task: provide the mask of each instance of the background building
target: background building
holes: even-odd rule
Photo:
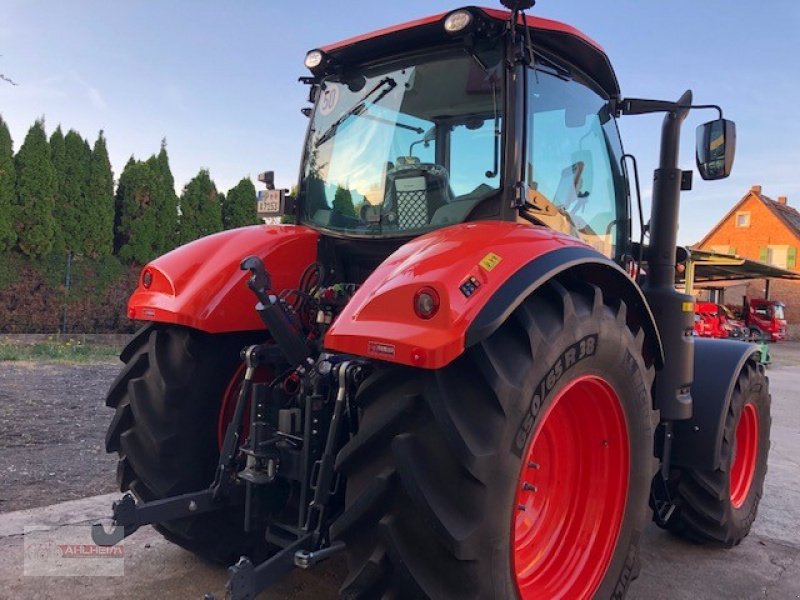
[[[702,250],[736,255],[800,273],[797,251],[800,246],[800,212],[788,204],[787,196],[780,196],[775,200],[764,195],[760,185],[754,185],[744,196],[695,247]],[[800,283],[791,281],[758,279],[724,286],[724,302],[728,304],[741,304],[744,295],[754,298],[768,298],[780,300],[786,304],[786,315],[791,331],[796,332],[800,319]]]

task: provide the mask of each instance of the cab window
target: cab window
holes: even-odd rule
[[[529,187],[526,215],[530,219],[581,239],[605,255],[615,256],[618,246],[628,236],[627,199],[619,162],[622,152],[617,129],[607,100],[587,85],[560,70],[542,65],[535,70],[529,70],[527,182]]]

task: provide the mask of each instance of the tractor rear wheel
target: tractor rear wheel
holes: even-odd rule
[[[358,432],[337,456],[337,470],[347,478],[346,509],[331,528],[331,537],[345,541],[350,571],[341,591],[344,598],[384,598],[575,599],[621,597],[638,571],[639,538],[646,522],[649,484],[656,467],[653,455],[652,367],[643,358],[643,333],[629,324],[625,303],[604,296],[598,287],[571,281],[551,282],[524,301],[495,333],[437,372],[387,365],[375,371],[360,388],[355,399],[362,416]]]
[[[736,546],[750,531],[763,491],[770,441],[770,397],[764,368],[751,360],[746,363],[736,381],[723,432],[720,467],[714,470],[698,469],[674,469],[671,474],[670,483],[676,509],[665,528],[678,536],[697,543],[711,542],[726,547]]]
[[[106,436],[106,451],[119,453],[117,479],[122,491],[131,490],[140,501],[150,501],[202,489],[211,483],[218,459],[217,429],[223,397],[241,362],[239,352],[246,345],[263,339],[263,334],[236,334],[212,335],[179,326],[151,324],[141,328],[119,357],[125,365],[108,392],[106,404],[116,410]],[[262,532],[246,534],[243,530],[243,509],[233,508],[212,513],[156,524],[155,528],[168,540],[212,562],[231,565],[239,556],[264,557],[269,553]]]

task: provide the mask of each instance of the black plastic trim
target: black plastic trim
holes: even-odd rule
[[[490,336],[526,298],[550,279],[571,269],[599,268],[611,277],[612,281],[596,282],[605,290],[613,290],[615,296],[625,300],[630,311],[640,313],[644,318],[643,327],[645,331],[646,342],[649,346],[651,356],[657,369],[663,365],[663,349],[654,318],[647,302],[640,289],[618,265],[605,256],[587,247],[574,246],[558,249],[536,257],[522,267],[501,285],[468,328],[465,337],[465,349]]]
[[[757,346],[740,341],[700,338],[696,338],[694,345],[694,380],[691,390],[693,401],[693,414],[690,420],[674,422],[671,465],[714,470],[720,467],[721,461],[720,451],[726,418],[737,379],[746,362],[758,351]]]

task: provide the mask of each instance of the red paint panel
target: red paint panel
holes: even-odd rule
[[[362,34],[319,48],[324,52],[329,52],[370,39],[376,38],[399,31],[430,24],[443,18],[447,13],[440,13],[427,17],[418,19],[400,24],[387,27],[364,34]]]
[[[325,46],[320,49],[326,52],[331,52],[367,40],[376,38],[396,32],[430,24],[439,21],[452,11],[448,11],[427,17],[384,28],[369,33],[363,34]],[[600,45],[578,29],[558,21],[532,16],[526,16],[526,21],[529,28],[552,31],[568,34],[578,38],[602,52],[605,52]],[[480,8],[488,17],[498,20],[505,21],[509,20],[510,11],[490,8]]]
[[[239,270],[241,259],[254,254],[260,256],[272,276],[273,288],[279,291],[289,288],[296,288],[302,273],[308,265],[317,259],[317,232],[305,227],[284,225],[280,226],[257,225],[223,232],[202,238],[178,248],[148,264],[145,268],[153,274],[152,284],[146,290],[141,282],[129,300],[128,313],[131,319],[181,324],[211,333],[264,329],[263,324],[254,309],[256,299],[245,283],[250,273]]]
[[[536,257],[563,247],[586,245],[578,240],[547,228],[507,222],[487,221],[461,224],[438,230],[417,238],[404,245],[382,263],[365,282],[337,319],[325,337],[325,347],[333,350],[431,369],[446,365],[463,352],[466,329],[498,288],[521,267]],[[433,287],[440,297],[440,309],[431,319],[423,320],[414,313],[414,295],[423,287]],[[477,281],[469,286],[473,291],[468,296],[459,288],[469,281]]]

